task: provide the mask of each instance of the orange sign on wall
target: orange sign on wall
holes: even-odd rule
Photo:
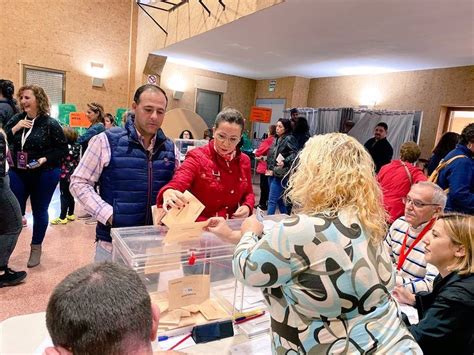
[[[250,116],[250,120],[255,122],[270,123],[271,121],[272,109],[270,108],[261,107],[253,106],[251,109]]]
[[[88,120],[85,112],[71,112],[69,117],[70,127],[83,127],[88,128],[90,125],[90,121]]]

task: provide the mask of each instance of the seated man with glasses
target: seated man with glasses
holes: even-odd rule
[[[413,293],[424,291],[432,292],[432,283],[438,272],[434,266],[426,263],[425,256],[424,244],[422,240],[427,233],[431,230],[437,216],[443,211],[446,204],[447,197],[443,190],[437,185],[430,182],[419,182],[412,186],[407,196],[402,199],[405,205],[404,215],[393,222],[385,239],[385,244],[388,248],[388,250],[397,273],[396,281],[397,285],[402,285]]]

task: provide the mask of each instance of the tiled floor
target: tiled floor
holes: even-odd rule
[[[24,283],[17,286],[0,288],[0,321],[13,316],[45,311],[50,294],[54,287],[67,275],[74,270],[91,262],[94,254],[95,225],[87,225],[82,221],[77,220],[66,225],[50,226],[48,227],[43,245],[43,252],[40,266],[30,269],[25,268],[29,256],[32,228],[32,220],[31,211],[27,209],[28,226],[24,228],[19,238],[18,243],[10,260],[9,267],[15,270],[25,270],[29,273]],[[60,209],[59,190],[56,190],[49,211],[50,219],[57,217]],[[255,177],[254,189],[257,203],[259,196],[258,177]],[[76,205],[76,215],[82,212],[80,205]]]
[[[44,311],[46,308],[50,293],[56,284],[72,271],[91,262],[94,254],[94,225],[87,225],[82,221],[71,222],[66,225],[48,227],[43,245],[43,252],[40,265],[31,269],[26,268],[27,261],[29,256],[32,228],[32,221],[31,210],[27,209],[28,226],[22,230],[16,247],[10,259],[9,267],[15,270],[25,270],[28,274],[24,282],[17,286],[0,288],[0,321],[12,316]],[[49,211],[50,219],[58,216],[60,207],[59,196],[59,190],[56,190]],[[76,214],[81,211],[80,205],[76,209]]]

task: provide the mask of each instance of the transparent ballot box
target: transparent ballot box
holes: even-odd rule
[[[159,333],[169,335],[176,331],[190,329],[196,325],[232,318],[234,310],[236,283],[232,270],[232,256],[236,245],[223,241],[210,232],[202,231],[200,236],[169,243],[166,237],[169,228],[162,226],[144,226],[142,227],[118,228],[112,229],[111,234],[113,242],[113,261],[127,265],[136,271],[146,286],[152,300],[160,309]],[[269,228],[287,215],[265,216],[264,226]],[[227,222],[232,230],[239,230],[243,219],[234,219]]]
[[[232,305],[214,291],[215,285],[234,284],[234,280],[231,263],[234,245],[223,242],[211,233],[203,231],[201,237],[170,244],[164,242],[168,227],[144,226],[138,227],[112,229],[113,251],[113,260],[133,268],[139,275],[146,286],[152,300],[160,309],[159,334],[172,330],[192,326],[222,319],[229,319],[232,315]],[[235,228],[239,228],[240,224],[234,222]]]
[[[175,139],[174,141],[176,146],[180,153],[180,161],[184,160],[186,153],[191,150],[198,147],[206,145],[208,141],[204,139],[200,140],[196,139]]]

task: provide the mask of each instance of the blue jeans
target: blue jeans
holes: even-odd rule
[[[11,168],[9,172],[10,180],[10,186],[18,201],[23,214],[26,207],[26,200],[30,197],[33,216],[33,229],[32,244],[39,245],[43,242],[49,221],[48,208],[57,185],[59,181],[60,173],[60,169],[56,168],[51,170],[28,170],[22,171],[18,170],[14,171]]]
[[[288,179],[283,179],[271,176],[269,176],[269,189],[268,206],[267,215],[274,215],[276,211],[276,207],[278,206],[280,212],[285,214],[288,212],[283,196],[287,183]]]

